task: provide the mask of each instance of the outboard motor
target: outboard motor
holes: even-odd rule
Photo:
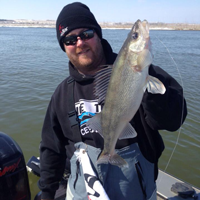
[[[22,151],[17,143],[11,138],[7,135],[3,133],[0,132],[0,200],[30,200],[31,198],[27,172],[24,157]]]

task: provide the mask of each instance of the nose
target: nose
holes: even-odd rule
[[[81,46],[84,42],[84,40],[83,40],[79,37],[77,37],[77,41],[76,45],[79,46]]]

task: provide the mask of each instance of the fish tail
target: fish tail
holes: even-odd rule
[[[110,157],[109,162],[110,164],[115,165],[121,168],[123,167],[128,168],[128,164],[122,157],[117,154],[114,154],[114,155]]]
[[[121,168],[121,167],[125,167],[128,168],[128,164],[122,157],[117,154],[112,155],[112,156],[109,154],[103,151],[100,156],[98,160],[97,159],[97,164],[106,164],[111,163],[109,164],[117,166]]]
[[[110,154],[106,153],[108,152],[103,151],[97,161],[97,164],[108,164],[109,162]]]

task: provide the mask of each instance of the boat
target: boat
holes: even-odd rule
[[[161,170],[159,170],[159,173],[157,181],[157,200],[192,200],[196,199],[197,200],[199,199],[200,200],[200,189],[195,187],[190,184],[183,181]]]
[[[26,164],[24,158],[22,151],[17,143],[10,137],[4,133],[0,133],[0,200],[31,200],[31,194],[29,186],[28,175],[28,171],[29,171],[40,177],[40,161],[38,157],[32,156]],[[200,200],[200,189],[191,185],[159,169],[159,173],[157,181],[157,200]],[[55,200],[65,200],[66,195],[67,179],[69,177],[65,174],[60,182],[58,190],[56,191]],[[41,190],[34,198],[34,200],[41,200]]]

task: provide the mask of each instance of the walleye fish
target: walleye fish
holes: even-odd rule
[[[149,26],[146,20],[143,21],[137,20],[133,26],[118,55],[112,67],[106,67],[100,70],[95,77],[95,94],[98,98],[100,103],[105,103],[102,112],[97,114],[88,121],[87,124],[89,128],[101,134],[104,139],[104,148],[100,156],[97,161],[97,164],[104,163],[109,163],[121,167],[128,167],[127,162],[115,152],[115,147],[118,139],[124,139],[136,137],[137,133],[129,122],[133,117],[137,111],[141,103],[146,88],[150,93],[157,94],[164,94],[166,89],[162,82],[148,74],[149,67],[152,62],[153,58],[151,50],[151,43],[149,33]]]

